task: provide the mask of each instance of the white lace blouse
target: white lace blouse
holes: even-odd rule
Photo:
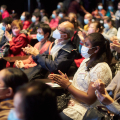
[[[98,63],[95,67],[91,68],[89,72],[85,70],[87,69],[86,67],[86,63],[88,60],[89,59],[85,59],[81,64],[76,73],[74,76],[73,81],[73,86],[80,90],[85,92],[87,93],[89,86],[90,82],[94,82],[98,79],[101,79],[106,85],[107,86],[110,82],[112,79],[112,73],[110,69],[110,68],[107,63],[103,62],[102,63]],[[78,101],[72,96],[72,98],[70,98],[74,101],[74,105],[72,106],[68,106],[65,110],[64,108],[63,113],[70,117],[71,118],[75,120],[82,120],[83,117],[87,110],[90,106],[84,103],[81,103]],[[95,106],[98,102],[97,100],[92,106]]]

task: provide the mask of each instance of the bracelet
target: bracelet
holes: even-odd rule
[[[68,87],[73,83],[70,83],[67,87],[66,89],[68,90]]]

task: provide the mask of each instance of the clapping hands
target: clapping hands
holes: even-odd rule
[[[39,51],[35,48],[28,44],[28,46],[24,48],[22,48],[25,53],[28,54],[35,56],[37,56],[39,53]]]

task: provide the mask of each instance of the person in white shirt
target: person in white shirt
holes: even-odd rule
[[[62,87],[68,90],[71,94],[71,99],[69,102],[68,107],[64,109],[62,113],[60,113],[60,114],[63,119],[64,120],[72,120],[70,119],[77,120],[82,120],[87,110],[90,106],[94,106],[97,104],[99,104],[97,100],[97,98],[95,94],[95,90],[92,86],[93,83],[98,79],[103,79],[104,83],[105,81],[106,86],[109,84],[112,78],[112,73],[110,69],[109,65],[111,62],[111,53],[109,43],[109,41],[104,39],[103,35],[102,35],[99,33],[94,33],[90,34],[86,37],[84,46],[82,46],[81,53],[84,58],[86,58],[81,64],[78,70],[74,76],[72,84],[69,80],[69,79],[66,74],[64,74],[59,71],[59,73],[62,75],[52,74],[49,75],[49,79],[53,80],[54,82],[58,84]]]

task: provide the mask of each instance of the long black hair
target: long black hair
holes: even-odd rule
[[[94,60],[95,61],[89,61],[88,65],[87,66],[89,72],[90,68],[94,67],[95,65],[101,62],[105,62],[108,63],[109,66],[111,63],[112,58],[112,54],[110,49],[110,45],[109,41],[105,39],[103,35],[99,33],[91,33],[93,34],[89,34],[87,37],[90,41],[92,45],[92,47],[94,47],[99,46],[100,48]]]
[[[59,118],[57,110],[56,96],[54,91],[53,91],[51,87],[39,81],[34,81],[32,82],[31,82],[24,86],[19,89],[17,93],[19,94],[20,93],[22,97],[22,102],[21,106],[24,113],[24,120],[49,120],[47,119],[54,120],[59,120]]]

